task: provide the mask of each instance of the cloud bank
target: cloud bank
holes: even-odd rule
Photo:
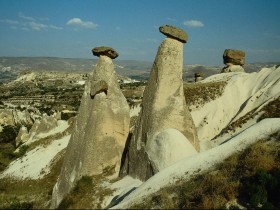
[[[188,21],[184,21],[183,24],[184,25],[190,27],[204,27],[204,26],[203,22],[202,22],[198,20],[186,20]]]
[[[52,29],[59,30],[64,28],[50,24],[47,24],[43,23],[35,18],[29,16],[25,16],[22,12],[18,13],[18,20],[4,19],[0,19],[0,23],[2,23],[6,24],[10,26],[10,29],[16,30],[33,31],[40,31],[44,30],[45,31],[49,29]],[[44,18],[44,20],[49,20],[48,18]]]
[[[83,28],[92,29],[94,29],[99,25],[90,21],[84,21],[79,18],[73,18],[69,20],[66,24],[71,26],[75,26]]]

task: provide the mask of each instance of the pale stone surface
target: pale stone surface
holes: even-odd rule
[[[156,133],[161,132],[169,128],[174,128],[181,132],[194,146],[197,151],[199,151],[199,144],[195,127],[191,116],[186,104],[184,96],[182,75],[183,63],[183,43],[171,38],[166,38],[160,46],[150,74],[149,80],[144,92],[141,112],[138,117],[134,132],[130,140],[127,144],[129,145],[123,158],[121,175],[128,174],[141,180],[146,180],[154,174],[155,170],[151,164],[147,154],[146,148],[150,143]]]
[[[112,59],[106,56],[100,55],[96,69],[90,77],[86,84],[84,93],[81,102],[77,119],[74,125],[73,132],[67,149],[59,178],[53,190],[51,208],[56,208],[65,196],[82,176],[89,176],[99,174],[103,172],[104,168],[109,167],[114,167],[117,174],[119,170],[121,158],[129,130],[129,107],[119,87]],[[105,81],[108,85],[107,95],[103,92],[98,93],[92,98],[90,93],[92,85],[100,82],[101,80]]]
[[[169,166],[182,159],[192,155],[197,154],[197,151],[184,135],[179,131],[175,129],[170,128],[155,134],[150,143],[147,147],[147,153],[152,165],[155,172],[161,171],[163,169]]]
[[[245,72],[244,68],[242,66],[238,65],[229,65],[225,67],[224,67],[221,72],[221,73],[234,72]]]
[[[21,126],[21,127],[16,138],[16,147],[18,147],[20,143],[25,143],[29,138],[29,136],[27,128],[25,126]]]

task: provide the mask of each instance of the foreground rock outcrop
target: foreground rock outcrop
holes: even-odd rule
[[[99,60],[95,70],[87,82],[81,102],[77,119],[74,126],[73,131],[65,156],[64,161],[59,178],[53,190],[51,208],[56,208],[65,196],[82,176],[89,175],[94,175],[101,174],[105,168],[115,169],[116,174],[118,174],[122,155],[129,130],[129,107],[119,87],[112,59],[108,55],[108,48],[103,47],[98,49],[94,48],[93,54],[99,56]],[[117,54],[111,47],[109,55],[115,55]]]
[[[245,52],[240,50],[228,49],[227,48],[224,52],[223,57],[223,61],[226,66],[222,69],[221,73],[232,72],[244,72],[244,70],[243,66],[245,63]]]
[[[186,141],[189,141],[198,152],[199,150],[199,144],[194,124],[191,116],[186,104],[184,96],[182,75],[183,63],[183,43],[188,40],[179,41],[183,37],[187,38],[186,33],[180,29],[168,26],[161,26],[160,31],[164,31],[164,34],[168,36],[162,43],[159,48],[151,71],[149,80],[144,92],[142,105],[142,109],[137,120],[134,132],[128,145],[127,150],[123,157],[121,175],[127,174],[142,180],[146,180],[163,168],[159,167],[157,163],[161,162],[162,158],[154,155],[155,147],[156,142],[165,130],[172,128],[186,137]],[[166,152],[157,150],[157,154],[167,154]],[[174,145],[171,145],[170,152]],[[167,164],[170,161],[164,160]],[[189,154],[186,150],[186,156]],[[164,163],[164,166],[169,165]],[[174,159],[172,156],[170,159]]]

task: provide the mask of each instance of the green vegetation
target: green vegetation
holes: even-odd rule
[[[167,208],[168,209],[218,209],[225,208],[227,203],[237,198],[238,203],[250,209],[262,209],[272,208],[279,209],[280,205],[278,199],[280,195],[279,187],[280,169],[280,137],[276,135],[267,140],[264,140],[255,144],[240,154],[235,154],[219,165],[213,170],[198,176],[188,181],[180,180],[174,185],[162,189],[158,192],[150,196],[140,203],[131,207],[133,209]],[[237,206],[231,206],[231,208],[237,208]]]
[[[15,147],[15,140],[17,136],[18,132],[20,128],[20,126],[4,125],[2,125],[2,132],[0,132],[0,143],[10,143],[14,145]]]
[[[210,82],[208,83],[185,83],[184,85],[184,89],[185,99],[188,106],[195,106],[195,108],[198,108],[208,102],[217,98],[222,95],[224,89],[226,84],[226,82]]]

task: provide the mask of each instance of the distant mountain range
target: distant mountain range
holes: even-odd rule
[[[77,73],[78,72],[90,72],[94,67],[97,63],[97,59],[87,59],[69,58],[47,57],[0,57],[0,83],[6,76],[15,77],[22,72],[27,70],[36,71],[61,71]],[[116,65],[116,71],[118,74],[141,80],[145,80],[149,77],[149,73],[153,63],[146,61],[124,60],[114,60],[114,64]],[[219,73],[223,67],[223,65],[217,66],[195,65],[184,65],[183,74],[183,78],[186,80],[192,80],[195,73],[202,72],[206,78],[207,77]],[[244,68],[246,72],[251,72],[258,71],[264,67],[270,67],[276,65],[280,63],[272,62],[265,63],[261,63],[245,64]]]

